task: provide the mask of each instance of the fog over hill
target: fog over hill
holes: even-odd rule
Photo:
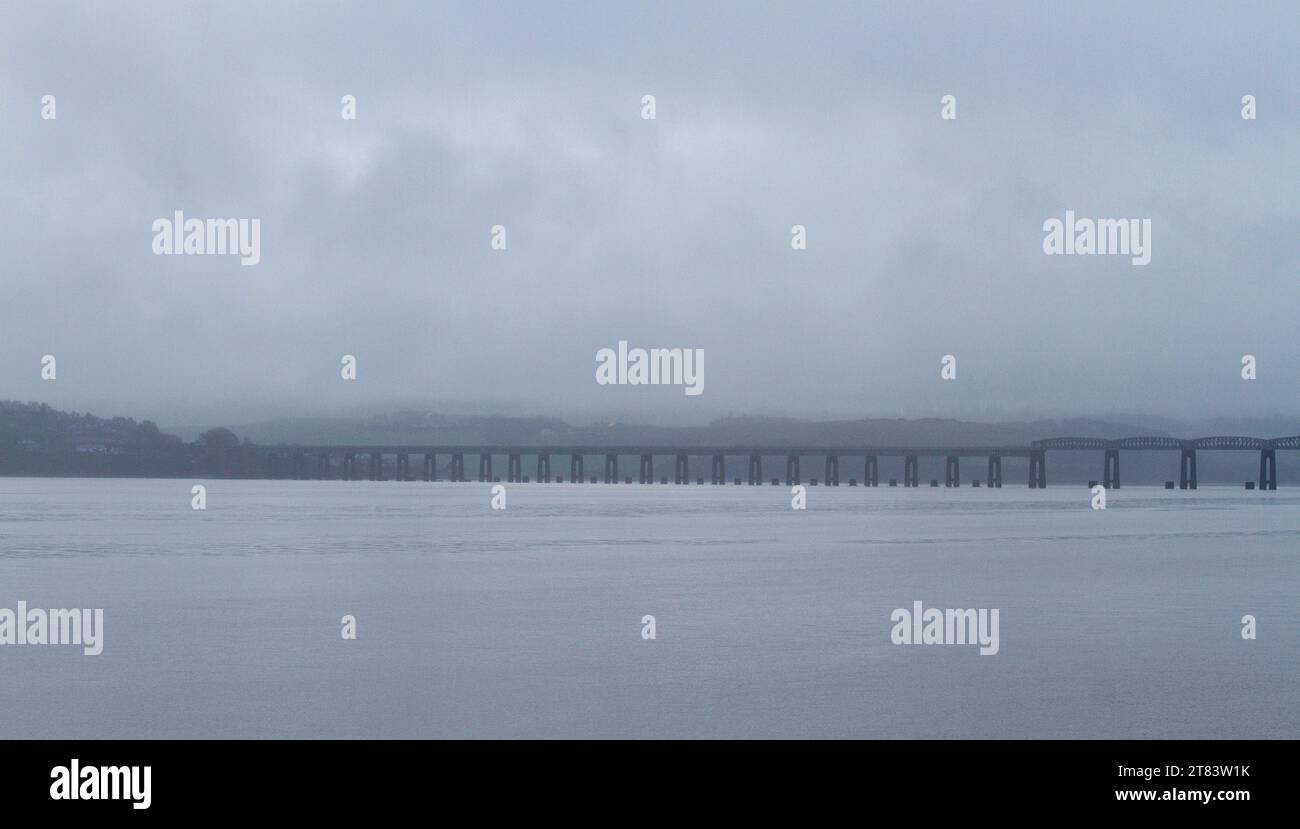
[[[820,421],[808,419],[736,416],[721,418],[703,426],[670,427],[624,422],[572,425],[559,418],[449,415],[433,413],[401,413],[371,417],[286,419],[230,426],[234,433],[260,444],[466,444],[483,443],[537,446],[587,445],[680,447],[730,445],[769,447],[832,445],[964,445],[968,446],[1023,445],[1044,437],[1074,435],[1113,438],[1135,435],[1166,435],[1167,431],[1149,425],[1088,419],[1048,420],[1007,423],[986,423],[948,419],[871,419]]]

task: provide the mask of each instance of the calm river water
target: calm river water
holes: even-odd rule
[[[507,510],[492,511],[488,484],[207,480],[207,510],[191,510],[191,480],[0,479],[0,607],[104,608],[104,648],[98,657],[71,646],[0,645],[0,738],[184,737],[1300,737],[1300,492],[1202,488],[1194,493],[1137,487],[1111,492],[1106,511],[1093,511],[1085,487],[970,489],[809,487],[807,510],[791,510],[789,487],[529,484],[507,486]],[[999,608],[999,654],[982,657],[975,646],[894,645],[889,615],[919,600],[928,608]],[[356,617],[356,640],[341,638],[341,617]],[[1243,640],[1241,618],[1257,619],[1257,640]],[[641,638],[646,614],[655,616],[656,640]]]

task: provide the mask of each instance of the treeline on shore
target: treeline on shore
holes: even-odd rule
[[[175,477],[199,475],[221,475],[235,477],[269,477],[265,459],[228,429],[211,429],[189,444],[177,436],[161,432],[153,422],[120,417],[102,418],[92,415],[56,410],[45,404],[0,401],[0,474],[15,476],[76,476]]]

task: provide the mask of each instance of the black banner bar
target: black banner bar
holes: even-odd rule
[[[724,794],[728,809],[760,811],[779,801],[822,809],[848,798],[856,808],[921,808],[928,815],[995,808],[998,814],[1040,814],[1043,807],[1074,813],[1155,815],[1197,809],[1207,816],[1231,818],[1256,805],[1286,808],[1294,769],[1289,742],[1067,742],[1063,741],[703,742],[237,741],[6,742],[0,763],[5,803],[52,816],[150,818],[164,815],[249,816],[288,809],[299,815],[343,816],[488,803],[493,810],[528,805],[586,811],[606,795],[666,805],[699,796],[716,805]]]

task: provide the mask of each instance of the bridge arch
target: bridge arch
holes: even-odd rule
[[[1115,448],[1139,450],[1176,450],[1183,449],[1189,442],[1182,439],[1162,436],[1139,436],[1119,439],[1115,444]]]
[[[1102,449],[1109,448],[1113,442],[1105,439],[1092,437],[1057,437],[1034,442],[1034,447],[1045,450],[1056,449],[1073,450]]]
[[[1241,450],[1252,449],[1256,450],[1267,448],[1268,441],[1259,438],[1244,436],[1212,436],[1199,438],[1191,440],[1192,448],[1207,450]]]

